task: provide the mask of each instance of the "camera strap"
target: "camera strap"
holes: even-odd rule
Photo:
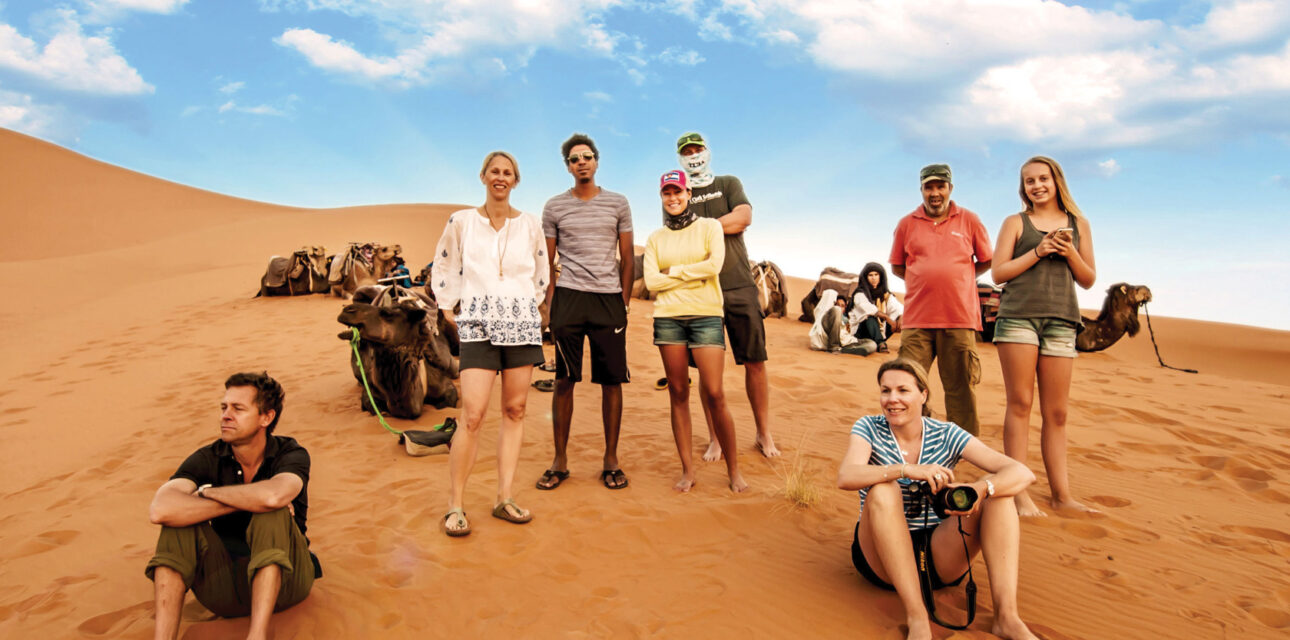
[[[936,569],[931,561],[931,535],[927,536],[923,542],[916,550],[916,559],[922,596],[931,620],[942,627],[955,630],[966,630],[975,619],[977,587],[972,574],[972,563],[966,542],[967,535],[962,528],[962,518],[958,518],[958,527],[968,565],[967,573],[968,579],[965,589],[967,604],[967,621],[961,625],[947,623],[938,617],[935,610],[935,602],[931,576]],[[928,525],[928,514],[924,510],[924,524]],[[930,510],[930,505],[926,508]]]

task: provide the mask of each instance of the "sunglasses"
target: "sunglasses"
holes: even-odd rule
[[[573,164],[577,163],[579,159],[589,162],[595,159],[595,155],[591,152],[582,152],[584,153],[570,155],[567,159],[568,164]]]

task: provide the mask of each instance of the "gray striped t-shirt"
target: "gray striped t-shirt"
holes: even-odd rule
[[[923,434],[918,464],[935,464],[951,469],[957,465],[963,450],[972,439],[972,435],[954,423],[922,417]],[[870,443],[872,447],[869,465],[900,465],[906,461],[884,415],[869,415],[861,418],[854,423],[850,434],[860,436]],[[906,511],[907,528],[911,530],[923,529],[925,521],[928,528],[937,526],[941,521],[934,511],[926,507],[916,513]],[[911,479],[896,479],[901,489],[903,500],[907,506],[912,498],[908,489]],[[868,492],[868,488],[859,490],[862,510]]]
[[[545,237],[555,239],[560,263],[560,273],[555,286],[589,293],[622,293],[621,278],[617,263],[618,234],[632,231],[631,211],[627,200],[623,195],[602,188],[594,198],[584,202],[576,197],[568,190],[549,199],[543,208],[542,225]]]

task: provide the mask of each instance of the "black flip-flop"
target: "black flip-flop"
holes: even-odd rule
[[[535,487],[540,490],[553,490],[562,484],[570,475],[570,471],[557,471],[550,469],[546,469]]]
[[[532,383],[532,386],[540,391],[547,392],[553,392],[555,389],[555,381],[552,379],[540,379]]]
[[[662,377],[657,380],[655,386],[656,390],[665,390],[668,386],[668,382],[666,377]],[[692,387],[693,385],[693,378],[687,378],[688,385]]]
[[[603,470],[600,477],[602,482],[606,488],[615,490],[625,488],[629,485],[629,481],[621,469],[616,469],[612,470]]]

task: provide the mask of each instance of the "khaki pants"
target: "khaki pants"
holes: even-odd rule
[[[283,509],[253,515],[246,533],[251,552],[250,558],[233,558],[209,522],[185,527],[162,527],[155,554],[146,567],[145,574],[152,580],[156,567],[165,566],[178,572],[199,602],[213,613],[222,617],[242,617],[250,614],[251,592],[250,583],[258,569],[275,564],[282,568],[282,581],[275,605],[275,611],[286,609],[304,600],[310,592],[315,576],[315,570],[305,537],[296,525],[288,509]]]
[[[981,371],[979,356],[975,348],[977,331],[970,329],[928,329],[906,328],[902,330],[900,357],[918,362],[929,374],[933,360],[939,360],[937,366],[946,397],[945,404],[947,418],[975,436],[979,436],[979,424],[975,399],[975,386],[980,383]]]

